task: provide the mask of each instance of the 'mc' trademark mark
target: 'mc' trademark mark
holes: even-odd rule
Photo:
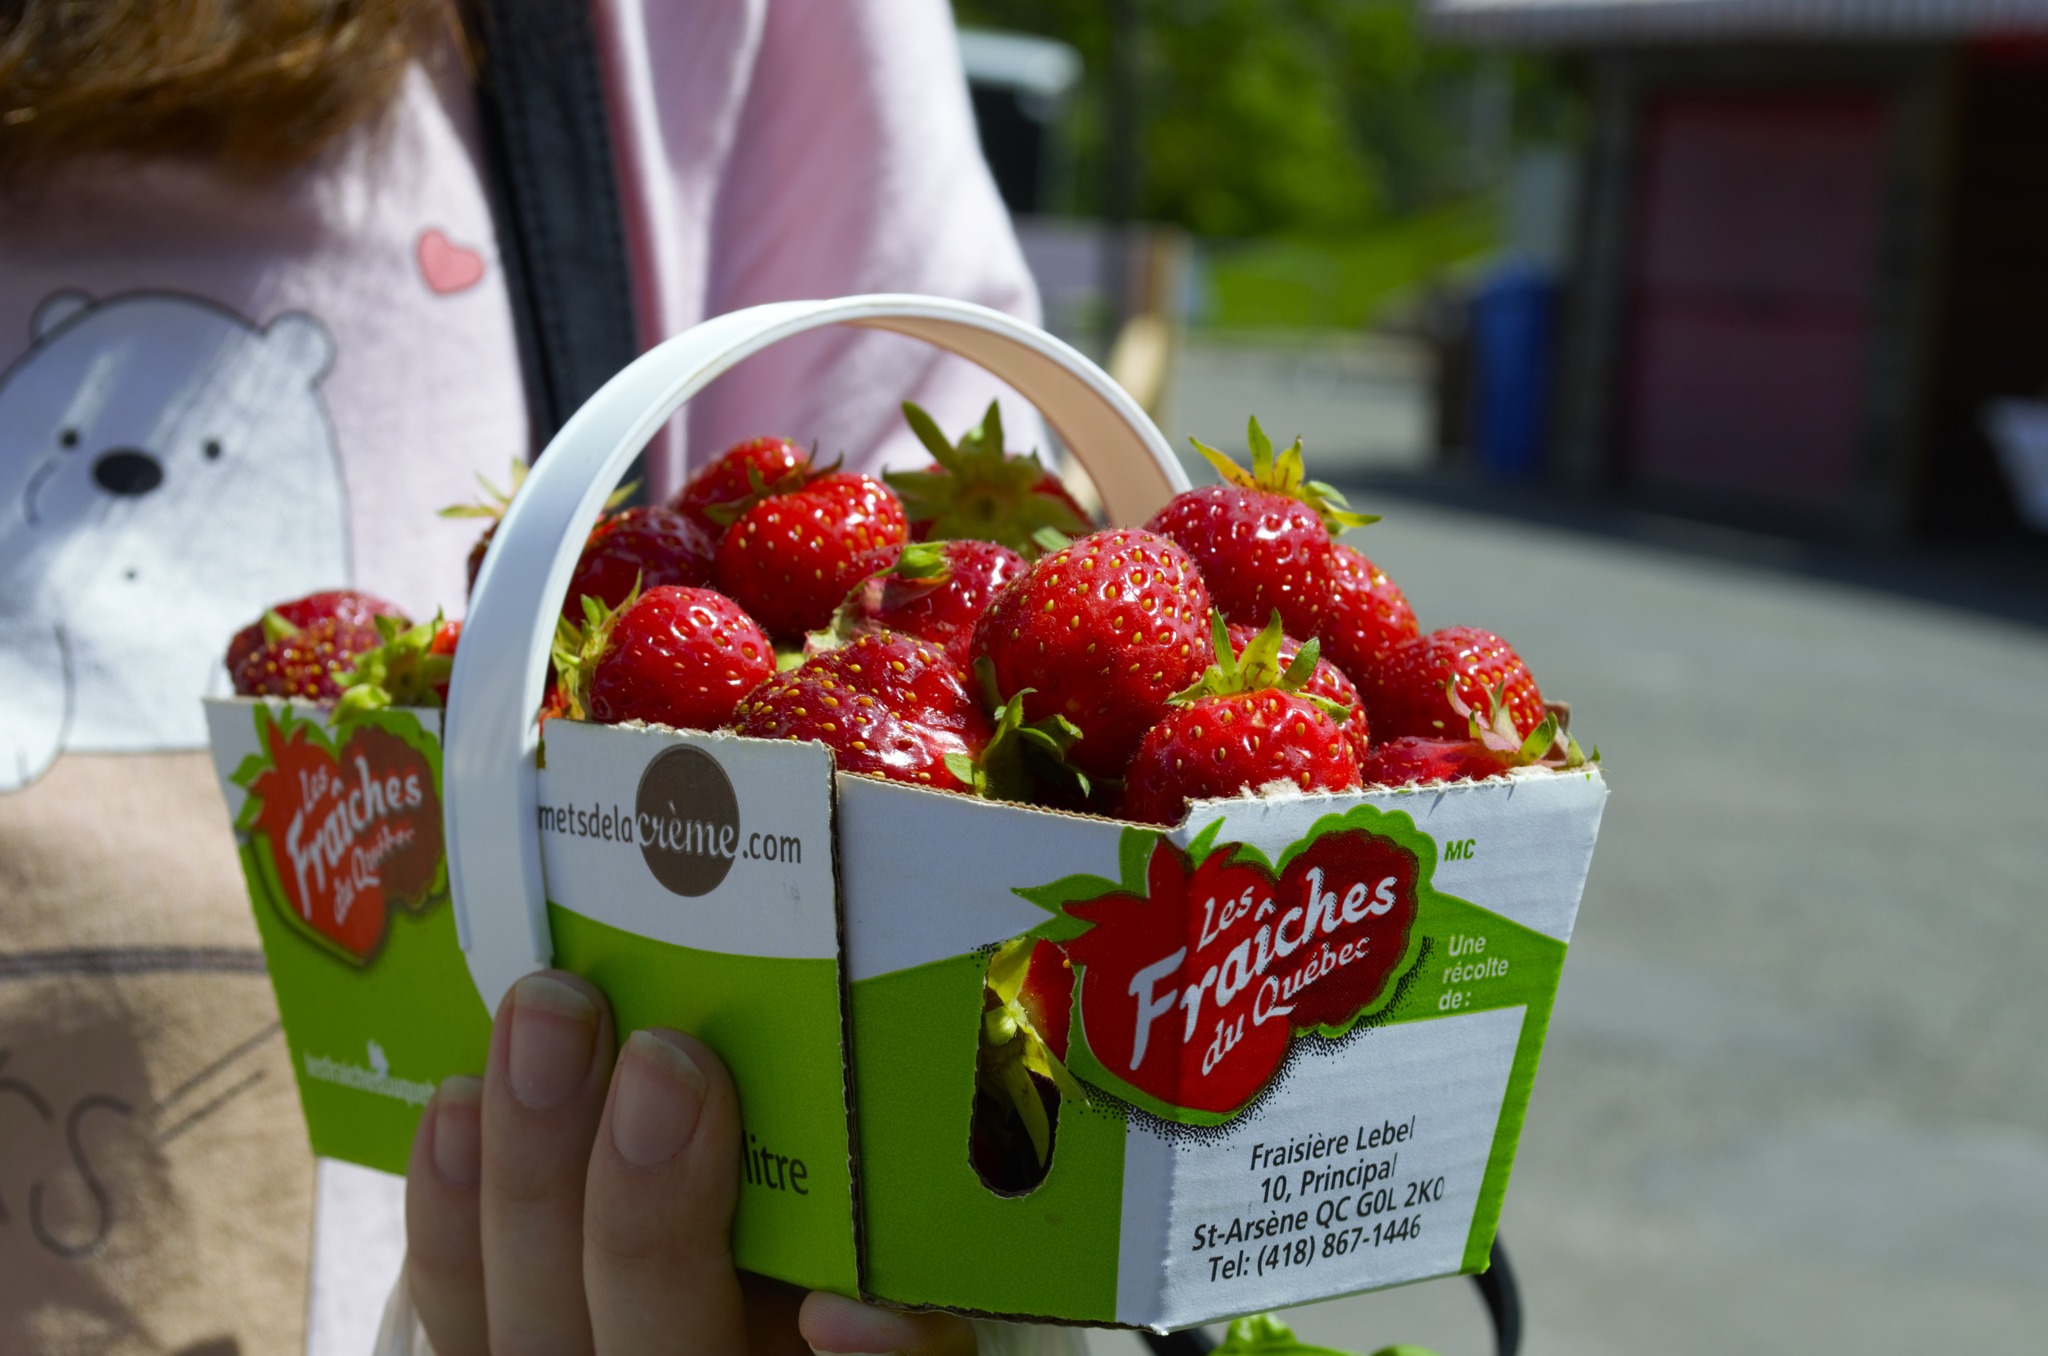
[[[1462,860],[1470,860],[1474,857],[1476,840],[1472,839],[1448,841],[1444,845],[1443,857],[1445,861]]]

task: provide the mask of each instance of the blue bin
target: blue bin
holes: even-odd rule
[[[1549,425],[1556,358],[1559,285],[1554,275],[1526,263],[1511,263],[1494,270],[1480,286],[1473,303],[1472,332],[1476,373],[1475,448],[1479,466],[1486,475],[1507,479],[1533,479],[1542,469]]]

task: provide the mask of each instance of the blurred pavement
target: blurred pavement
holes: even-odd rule
[[[1375,471],[1419,469],[1426,461],[1431,427],[1427,383],[1430,358],[1422,344],[1375,334],[1300,341],[1193,335],[1181,343],[1159,421],[1175,451],[1188,455],[1190,434],[1242,458],[1248,416],[1257,415],[1265,431],[1281,446],[1300,435],[1317,477],[1332,480]]]
[[[1405,586],[1426,627],[1475,623],[1510,637],[1551,695],[1573,701],[1579,739],[1601,746],[1613,791],[1502,1224],[1524,1286],[1529,1356],[1814,1352],[2048,1351],[2048,1058],[2048,628],[1812,577],[1781,543],[1719,532],[1713,552],[1564,529],[1379,492],[1352,498],[1388,520],[1350,537]],[[1471,1283],[1453,1279],[1317,1306],[1291,1316],[1304,1336],[1363,1352],[1400,1340],[1454,1356],[1492,1350]],[[1094,1334],[1096,1356],[1141,1351],[1131,1334]],[[1268,389],[1269,428],[1287,428],[1281,389]],[[1673,528],[1674,543],[1719,530]]]

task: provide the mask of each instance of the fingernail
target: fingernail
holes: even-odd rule
[[[581,1085],[591,1062],[597,1022],[596,1008],[581,991],[544,973],[523,977],[516,985],[507,1079],[516,1101],[531,1109],[543,1110],[561,1103]]]
[[[432,1147],[433,1160],[437,1172],[452,1185],[467,1187],[475,1185],[480,1175],[480,1109],[483,1083],[478,1079],[466,1076],[451,1076],[442,1081],[435,1095]]]
[[[631,1034],[622,1051],[612,1118],[612,1134],[617,1151],[630,1163],[643,1168],[658,1167],[674,1157],[692,1135],[700,1116],[707,1084],[704,1073],[680,1044],[644,1029]]]
[[[824,1292],[815,1292],[805,1300],[802,1317],[805,1330],[819,1333],[834,1345],[830,1348],[810,1345],[816,1356],[874,1356],[878,1353],[893,1353],[935,1345],[923,1339],[928,1336],[908,1316]]]

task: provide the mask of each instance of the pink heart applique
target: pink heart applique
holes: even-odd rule
[[[480,251],[454,243],[438,227],[422,232],[417,241],[416,252],[421,274],[428,287],[436,294],[445,295],[465,290],[480,281],[485,269],[485,261]]]

